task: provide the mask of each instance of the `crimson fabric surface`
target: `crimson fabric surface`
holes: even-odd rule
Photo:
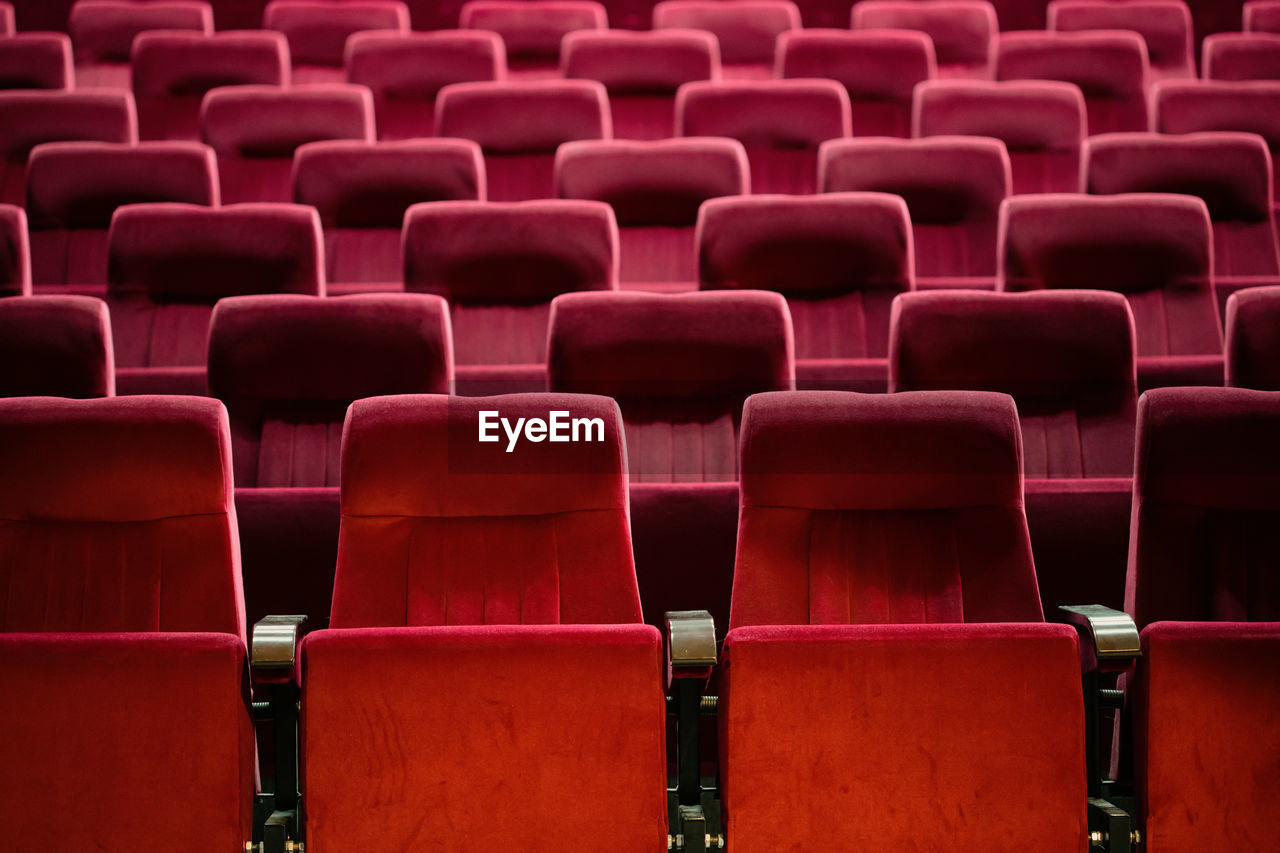
[[[1063,625],[999,625],[767,626],[732,629],[725,644],[720,719],[721,768],[728,835],[740,853],[824,847],[834,834],[846,849],[980,850],[991,846],[993,836],[1024,839],[1039,852],[1084,853],[1087,845],[1082,701],[1075,633]]]
[[[1261,32],[1280,33],[1280,3],[1275,0],[1248,0],[1244,3],[1242,12],[1243,30],[1247,32]]]
[[[18,34],[5,37],[0,43],[0,89],[72,89],[75,84],[75,71],[72,59],[72,49],[69,37],[62,33],[48,33],[39,32]]]
[[[1092,134],[1122,131],[1145,131],[1150,127],[1146,94],[1151,74],[1146,45],[1139,34],[1125,30],[1091,30],[1080,32],[1015,32],[1002,34],[999,39],[996,63],[996,80],[1033,79],[1059,80],[1078,85],[1085,99],[1088,131]]]
[[[468,845],[497,850],[537,850],[564,833],[566,797],[573,790],[591,791],[592,806],[574,818],[586,837],[609,838],[610,848],[631,853],[660,849],[666,843],[665,704],[661,683],[662,654],[659,633],[648,625],[597,626],[433,627],[311,633],[304,645],[303,747],[309,845],[332,850],[361,846],[374,834],[392,849],[414,849],[464,837]]]
[[[1143,655],[1131,694],[1135,708],[1136,760],[1135,773],[1146,848],[1154,853],[1197,848],[1264,850],[1280,846],[1280,808],[1271,793],[1280,783],[1280,770],[1274,758],[1280,751],[1276,710],[1280,705],[1280,624],[1161,622],[1142,631]]]
[[[889,363],[889,391],[948,390],[996,391],[1012,395],[1017,403],[1026,477],[1119,477],[1131,475],[1137,398],[1133,317],[1125,298],[1119,293],[1080,290],[1001,293],[966,291],[905,294],[894,300]]]
[[[852,7],[852,29],[889,29],[918,30],[929,36],[935,47],[939,76],[951,78],[991,79],[993,75],[996,43],[999,27],[995,8],[986,0],[936,0],[924,4],[899,0],[863,0]]]
[[[79,0],[71,5],[67,20],[68,28],[75,50],[77,65],[77,81],[80,86],[130,88],[130,59],[132,42],[137,35],[147,30],[182,30],[211,35],[214,27],[212,5],[202,0]]]
[[[1280,460],[1274,438],[1280,423],[1280,393],[1233,388],[1166,388],[1147,392],[1139,403],[1136,473],[1125,608],[1141,628],[1161,620],[1280,621],[1280,582],[1272,568],[1280,548],[1276,483],[1280,477]]]
[[[0,2],[0,35],[6,36],[10,36],[14,34],[16,30],[14,8],[11,2]]]
[[[0,400],[0,589],[5,590],[0,611],[0,632],[101,631],[111,632],[212,631],[246,637],[231,481],[230,444],[226,412],[218,401],[187,397],[140,397],[85,400],[27,397]]]
[[[14,850],[127,850],[146,837],[187,838],[183,845],[200,850],[241,850],[250,838],[254,789],[254,734],[245,700],[247,663],[243,639],[225,634],[203,633],[10,634],[0,634],[0,689],[10,700],[0,704],[0,817],[7,847]],[[192,784],[174,784],[177,779],[199,781]]]
[[[250,625],[271,614],[306,614],[312,629],[328,627],[339,538],[340,510],[339,490],[335,487],[236,488],[235,500],[241,550],[247,620]]]
[[[0,203],[0,297],[24,295],[29,295],[31,291],[31,262],[27,218],[25,212],[21,207]]]
[[[53,396],[78,398],[112,396],[115,388],[113,351],[109,316],[104,302],[90,297],[59,295],[0,300],[0,397]]]
[[[1103,0],[1051,0],[1047,7],[1047,28],[1052,31],[1109,30],[1126,30],[1138,32],[1146,42],[1153,75],[1157,78],[1192,78],[1196,76],[1193,46],[1193,27],[1190,11],[1185,0],[1127,0],[1123,4]]]
[[[1059,606],[1088,603],[1123,609],[1131,511],[1132,478],[1055,479],[1028,479],[1025,483],[1026,511],[1041,598],[1046,610],[1051,611]]]
[[[227,31],[211,34],[171,31],[141,32],[134,42],[132,57],[132,88],[137,104],[140,134],[143,139],[200,140],[199,116],[201,102],[205,92],[217,87],[237,85],[284,86],[291,81],[288,44],[282,34],[262,31]]]
[[[709,31],[717,38],[725,79],[767,79],[772,75],[777,37],[786,32],[802,27],[798,6],[790,0],[737,0],[729,4],[708,0],[663,0],[653,5],[652,18],[653,30],[682,29]]]
[[[452,352],[447,305],[442,298],[424,294],[367,294],[331,298],[284,294],[230,297],[219,300],[211,316],[209,339],[209,387],[212,395],[224,401],[230,414],[237,486],[338,486],[342,426],[348,404],[362,397],[404,393],[449,393],[452,379]]]
[[[41,144],[32,150],[27,167],[26,208],[30,224],[33,278],[36,285],[105,285],[107,278],[107,238],[113,212],[123,204],[155,202],[173,202],[207,206],[219,204],[217,162],[211,149],[198,143],[157,141],[130,145],[98,142],[62,142]]]
[[[379,138],[386,140],[407,139],[434,135],[435,95],[446,85],[462,82],[503,80],[507,74],[506,54],[502,41],[496,34],[476,31],[407,32],[367,31],[352,34],[348,39],[344,63],[347,82],[368,87],[373,93]]]
[[[691,81],[719,80],[721,76],[720,48],[714,35],[706,31],[668,29],[640,32],[621,30],[580,30],[567,34],[563,40],[560,69],[564,77],[596,80],[604,84],[609,94],[614,136],[620,138],[665,139],[674,135],[674,96],[680,85]]]
[[[483,200],[486,194],[484,164],[479,146],[466,139],[421,139],[380,143],[340,140],[309,143],[297,148],[293,166],[293,201],[317,208],[325,231],[326,272],[329,283],[377,283],[399,290],[403,268],[401,233],[405,212],[413,204],[432,201]]]
[[[901,195],[910,213],[915,250],[915,271],[918,279],[932,279],[939,284],[957,281],[977,287],[994,287],[998,219],[1001,202],[1012,193],[1011,160],[1003,143],[994,138],[938,136],[912,140],[880,139],[834,140],[823,144],[819,153],[819,189],[823,192],[871,191]]]
[[[479,143],[485,154],[489,197],[497,202],[553,198],[553,165],[555,149],[562,143],[582,139],[609,139],[612,135],[608,96],[602,83],[591,80],[524,80],[451,84],[441,89],[435,104],[436,135],[471,139]]]
[[[912,237],[908,212],[902,199],[882,193],[829,193],[815,196],[748,196],[712,200],[702,205],[698,227],[699,278],[702,289],[754,288],[785,294],[794,326],[798,379],[802,386],[882,391],[885,386],[889,311],[894,295],[914,288]]]
[[[1228,300],[1226,311],[1226,384],[1230,386],[1271,391],[1280,390],[1280,295],[1279,286],[1246,289],[1235,294]]]
[[[349,409],[342,453],[342,522],[331,624],[335,628],[426,625],[575,624],[640,622],[641,614],[632,558],[627,505],[626,451],[618,405],[607,398],[573,394],[524,394],[489,397],[401,396],[360,399]],[[519,418],[548,418],[551,411],[566,411],[569,418],[600,419],[590,442],[520,441],[509,453],[507,438],[494,420],[492,444],[477,441],[480,412],[497,412],[514,426]]]
[[[778,39],[775,75],[780,78],[824,78],[836,80],[845,87],[851,102],[851,132],[857,136],[910,137],[912,94],[916,83],[937,77],[938,68],[932,40],[925,33],[908,30],[861,30],[809,29],[785,32]]]
[[[1078,189],[1081,145],[1088,132],[1085,102],[1079,86],[1061,81],[1020,80],[999,82],[939,80],[923,82],[916,87],[913,111],[913,136],[959,135],[996,137],[1004,142],[1011,157],[1013,193],[1074,192]]]
[[[559,63],[562,39],[569,33],[584,30],[605,30],[609,24],[605,7],[594,0],[468,0],[462,4],[459,15],[459,28],[495,32],[502,38],[513,73],[554,77]]]
[[[790,394],[759,394],[746,401],[741,440],[742,499],[730,626],[769,625],[1014,621],[1043,620],[1023,506],[1021,446],[1015,402],[1008,395],[971,391],[936,391],[878,395],[803,390]]]
[[[1280,33],[1222,33],[1208,36],[1202,44],[1202,72],[1204,79],[1234,81],[1267,79],[1280,81]]]
[[[332,139],[349,139],[373,142],[376,138],[372,97],[367,88],[347,84],[303,86],[269,86],[245,85],[214,88],[205,95],[200,112],[201,137],[217,154],[224,203],[251,201],[282,202],[291,200],[291,164],[294,151],[304,143]]]
[[[300,83],[324,83],[339,82],[343,77],[344,51],[348,37],[354,33],[368,30],[408,32],[410,25],[408,6],[398,0],[344,0],[340,4],[323,0],[271,0],[263,9],[263,29],[281,31],[288,40],[296,81]]]
[[[720,138],[677,138],[653,141],[609,140],[564,143],[557,152],[555,164],[556,193],[563,198],[594,200],[610,204],[620,228],[620,281],[645,289],[684,285],[679,289],[692,289],[697,277],[695,231],[700,204],[709,199],[749,193],[750,169],[745,147],[735,140]]]
[[[133,144],[138,138],[136,111],[132,97],[128,92],[101,90],[75,91],[0,91],[0,203],[22,205],[25,199],[25,174],[27,158],[32,148],[44,142],[85,140]]]

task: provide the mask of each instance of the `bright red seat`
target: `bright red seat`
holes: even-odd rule
[[[1243,32],[1280,33],[1280,0],[1247,0],[1243,5],[1242,14]]]
[[[33,32],[6,36],[0,43],[0,89],[69,89],[75,86],[75,74],[70,38],[62,33]]]
[[[1193,49],[1194,33],[1190,10],[1185,0],[1128,0],[1118,3],[1107,0],[1051,0],[1047,7],[1048,29],[1058,31],[1103,30],[1128,30],[1137,32],[1146,42],[1153,75],[1158,79],[1195,77],[1195,62]]]
[[[357,32],[373,30],[407,32],[411,26],[408,7],[399,0],[344,0],[340,4],[327,0],[270,0],[263,9],[263,29],[281,31],[288,40],[295,81],[299,83],[337,83],[343,80],[344,53],[348,37]]]
[[[51,396],[81,398],[114,396],[114,365],[109,317],[105,303],[97,299],[79,296],[33,296],[24,298],[0,300],[0,397]]]
[[[1202,74],[1204,78],[1230,81],[1253,80],[1280,80],[1280,33],[1216,33],[1205,38],[1202,45]]]
[[[184,30],[210,36],[215,28],[212,4],[202,0],[74,0],[68,18],[68,30],[75,48],[77,65],[77,81],[80,86],[130,88],[130,58],[133,41],[137,35],[150,30]]]
[[[670,29],[703,30],[712,33],[718,41],[725,79],[766,79],[772,76],[777,38],[783,33],[801,28],[800,11],[792,0],[735,0],[731,3],[723,3],[716,0],[662,0],[653,6],[652,27],[656,30]]]
[[[939,76],[949,78],[992,79],[994,69],[996,40],[999,29],[995,8],[986,0],[933,0],[929,3],[907,2],[903,0],[864,0],[854,5],[852,11],[852,29],[890,29],[917,30],[929,35],[936,52]]]

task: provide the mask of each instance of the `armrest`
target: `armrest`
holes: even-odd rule
[[[1075,628],[1080,638],[1080,650],[1083,672],[1117,672],[1129,669],[1142,654],[1139,634],[1133,619],[1126,613],[1101,605],[1077,605],[1058,607],[1059,621]]]
[[[711,668],[717,663],[716,642],[714,620],[707,610],[667,612],[665,616],[667,643],[666,661],[668,686],[678,679],[696,678],[704,680],[709,677]]]
[[[293,840],[302,838],[299,774],[299,703],[300,689],[296,673],[300,644],[306,628],[307,616],[303,615],[267,616],[254,625],[250,651],[250,669],[255,698],[260,694],[264,699],[254,702],[256,721],[270,726],[270,736],[259,741],[274,744],[274,754],[270,773],[264,773],[262,791],[255,800],[254,841],[264,853],[280,853],[293,848]]]
[[[251,643],[250,665],[255,686],[293,682],[299,647],[308,619],[306,615],[266,616],[254,626]]]
[[[676,808],[672,815],[681,847],[687,853],[703,853],[713,838],[720,839],[718,820],[709,821],[704,802],[701,772],[702,764],[701,719],[704,703],[703,690],[717,661],[714,619],[707,610],[666,612],[665,617],[667,640],[667,683],[671,690],[670,707],[675,716],[677,784],[674,792]]]

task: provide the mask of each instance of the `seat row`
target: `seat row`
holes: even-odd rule
[[[627,441],[616,404],[602,397],[559,393],[472,399],[427,395],[369,398],[351,406],[343,426],[341,536],[330,628],[309,634],[297,620],[276,617],[246,631],[232,493],[233,428],[217,400],[156,397],[83,401],[22,398],[0,401],[0,591],[0,688],[23,701],[0,704],[5,837],[19,849],[125,848],[142,833],[187,834],[194,850],[352,847],[466,843],[523,850],[563,845],[567,825],[625,851],[814,848],[835,835],[854,844],[979,849],[995,837],[1032,839],[1040,851],[1110,850],[1271,849],[1280,840],[1268,791],[1280,742],[1269,719],[1280,696],[1280,597],[1264,567],[1275,550],[1277,395],[1237,389],[1159,389],[1141,401],[1127,616],[1076,607],[1044,625],[1024,513],[1018,416],[1011,398],[991,392],[915,392],[887,396],[808,391],[753,395],[743,413],[741,508],[729,633],[720,652],[705,616],[671,613],[666,658],[659,632],[642,624],[628,521]],[[1092,678],[1125,669],[1134,795],[1096,770]],[[485,417],[543,424],[513,441],[483,441]],[[278,748],[260,791],[254,788],[255,724]],[[718,747],[704,751],[693,731],[702,712],[719,718]],[[578,808],[565,791],[582,791],[592,808]]]

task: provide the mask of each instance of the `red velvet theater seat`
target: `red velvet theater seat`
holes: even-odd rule
[[[1190,10],[1185,0],[1126,0],[1120,3],[1109,0],[1052,0],[1047,7],[1048,29],[1052,31],[1109,30],[1128,30],[1137,32],[1146,42],[1153,75],[1158,79],[1196,77],[1193,45],[1194,34]]]
[[[834,193],[808,197],[752,196],[713,200],[702,205],[698,227],[699,284],[705,291],[744,288],[776,291],[786,297],[794,327],[797,378],[801,388],[832,388],[881,392],[886,388],[890,305],[897,294],[914,288],[912,237],[907,207],[901,198],[881,193]]]
[[[70,38],[62,33],[35,32],[13,35],[0,39],[0,89],[71,89],[76,85]]]
[[[1228,386],[1271,391],[1280,390],[1280,286],[1247,289],[1234,294],[1226,304],[1226,382]]]
[[[1244,3],[1242,13],[1243,31],[1248,32],[1280,33],[1280,0],[1248,0]]]
[[[81,401],[25,398],[0,401],[0,650],[0,691],[22,700],[0,703],[1,815],[6,845],[16,850],[128,849],[153,832],[175,838],[194,832],[208,849],[243,849],[250,832],[254,778],[254,741],[247,705],[245,637],[225,413],[216,401],[185,398],[112,399]],[[174,779],[200,779],[199,785],[174,785]]]
[[[317,208],[325,231],[326,271],[331,293],[353,283],[384,290],[400,290],[403,269],[401,234],[405,211],[415,203],[432,201],[481,200],[485,197],[484,164],[479,146],[466,139],[422,139],[390,142],[325,141],[305,144],[296,151],[293,171],[294,201]]]
[[[274,32],[254,31],[219,32],[211,35],[187,32],[160,31],[141,33],[135,40],[132,57],[132,87],[137,102],[140,136],[144,139],[176,139],[196,141],[200,139],[199,112],[204,94],[212,88],[237,85],[281,86],[291,82],[288,45],[283,35]]]
[[[451,83],[500,80],[506,77],[505,51],[501,39],[493,33],[454,31],[429,32],[367,31],[353,34],[348,40],[345,61],[347,82],[368,87],[373,93],[379,138],[386,140],[407,139],[434,135],[435,98],[440,89]]]
[[[334,83],[343,81],[344,51],[348,37],[354,33],[369,30],[409,31],[410,22],[408,6],[398,0],[344,0],[336,3],[331,0],[270,0],[263,10],[263,29],[281,31],[288,40],[293,67],[294,80],[299,83]]]
[[[1092,138],[1086,142],[1083,190],[1097,194],[1136,192],[1184,193],[1201,197],[1208,207],[1213,226],[1215,287],[1221,311],[1231,293],[1244,287],[1280,283],[1280,250],[1277,246],[1272,197],[1272,159],[1264,139],[1250,133],[1208,132],[1175,136],[1155,134],[1118,134]]]
[[[27,159],[32,148],[44,142],[81,140],[126,143],[137,142],[137,118],[132,96],[125,91],[0,91],[0,203],[23,204],[25,200],[25,176]]]
[[[336,84],[327,86],[281,87],[251,85],[222,87],[207,92],[200,113],[201,137],[218,155],[223,203],[254,201],[282,202],[291,200],[291,169],[293,153],[302,144],[321,140],[350,139],[372,142],[376,139],[372,95],[362,86]]]
[[[1059,81],[1020,80],[995,83],[991,82],[930,81],[916,87],[913,117],[913,136],[962,135],[995,137],[1005,142],[1012,162],[1013,193],[1074,192],[1078,189],[1081,145],[1088,132],[1085,102],[1079,86]]]
[[[705,31],[668,29],[642,32],[618,30],[581,30],[565,35],[561,58],[561,72],[564,77],[597,80],[606,86],[609,96],[614,136],[619,138],[664,139],[674,135],[674,97],[680,85],[691,81],[719,80],[721,75],[720,51],[715,36]]]
[[[31,295],[31,258],[26,214],[22,208],[0,203],[0,297]]]
[[[776,76],[780,78],[823,78],[836,80],[845,87],[851,102],[851,129],[854,136],[910,136],[912,97],[915,84],[937,77],[937,65],[932,40],[924,33],[908,30],[823,30],[792,30],[779,36]]]
[[[82,398],[112,396],[114,392],[114,367],[109,317],[105,303],[97,299],[78,296],[34,296],[25,298],[0,300],[0,397],[49,396]]]
[[[910,214],[915,248],[915,270],[919,287],[932,288],[960,286],[992,289],[995,281],[997,231],[1000,204],[1011,193],[1011,168],[1008,152],[1000,140],[976,137],[930,137],[912,140],[884,139],[835,140],[824,144],[819,153],[819,183],[821,192],[871,191],[900,195],[906,202]]]
[[[997,80],[1039,79],[1063,81],[1077,85],[1085,98],[1088,131],[1093,134],[1123,131],[1146,131],[1149,127],[1147,88],[1151,77],[1146,45],[1139,34],[1127,31],[1086,31],[1082,32],[1017,32],[1002,34],[998,43],[996,74]]]
[[[256,293],[294,293],[324,295],[323,239],[319,219],[314,209],[293,205],[248,204],[209,208],[177,204],[146,204],[121,207],[113,217],[108,242],[108,295],[116,349],[117,379],[119,393],[204,393],[209,319],[215,303],[222,297]]]
[[[131,203],[174,202],[198,205],[218,205],[219,195],[216,159],[208,147],[194,142],[150,142],[133,145],[92,142],[62,142],[39,145],[31,153],[28,168],[26,209],[30,224],[33,276],[36,286],[69,285],[89,288],[88,292],[100,295],[107,280],[107,238],[112,215],[117,207]]]
[[[185,30],[207,35],[213,34],[214,16],[212,5],[203,0],[77,0],[71,8],[68,20],[68,30],[75,48],[77,64],[77,82],[82,86],[130,87],[130,60],[132,44],[138,34],[151,30]]]
[[[559,197],[595,200],[611,205],[620,229],[620,281],[632,289],[677,290],[697,289],[695,228],[700,204],[711,198],[747,194],[751,181],[745,148],[735,140],[719,138],[682,138],[656,141],[587,141],[566,143],[558,150],[556,162],[556,186]]]
[[[817,149],[825,140],[850,136],[850,99],[844,87],[834,80],[775,80],[771,81],[728,83],[698,82],[682,85],[676,97],[676,136],[721,136],[736,139],[746,147],[751,167],[753,193],[813,193],[816,188]]]
[[[436,102],[436,130],[438,135],[471,139],[479,143],[485,155],[489,197],[497,202],[553,198],[553,169],[555,150],[561,143],[582,139],[608,139],[612,136],[608,97],[603,84],[587,80],[535,80],[531,81],[459,83],[443,87]]]
[[[1222,335],[1211,275],[1212,233],[1208,210],[1201,198],[1146,193],[1109,196],[1051,194],[1010,198],[1002,207],[999,290],[1012,291],[1051,289],[1104,289],[1124,293],[1135,317],[1140,389],[1169,385],[1220,385],[1222,381]]]
[[[459,16],[459,28],[495,32],[500,36],[505,46],[512,74],[523,77],[555,77],[559,66],[562,40],[568,33],[584,30],[604,30],[609,26],[605,6],[594,0],[468,0],[462,4]]]
[[[776,39],[783,33],[801,28],[800,10],[791,0],[737,0],[727,3],[716,0],[663,0],[653,5],[653,30],[680,29],[702,30],[712,33],[718,41],[724,76],[728,80],[751,79],[766,79],[772,76],[775,59]]]
[[[558,294],[579,290],[617,290],[618,231],[611,208],[602,202],[569,200],[549,200],[516,203],[438,202],[415,205],[406,214],[403,236],[405,290],[432,293],[447,298],[451,308],[459,393],[477,395],[514,390],[545,390],[546,334],[552,299]]]
[[[1280,34],[1264,33],[1220,33],[1206,37],[1202,46],[1202,73],[1204,78],[1228,81],[1257,80],[1280,80]]]
[[[996,39],[999,31],[996,12],[991,3],[984,0],[933,0],[924,4],[913,0],[863,0],[854,5],[852,11],[852,29],[897,29],[922,31],[932,39],[936,53],[939,76],[948,78],[991,79],[993,75]]]

